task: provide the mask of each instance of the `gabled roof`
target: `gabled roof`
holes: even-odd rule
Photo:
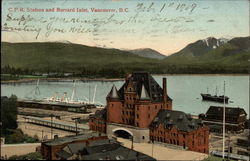
[[[129,81],[135,82],[136,86],[136,92],[138,96],[141,96],[142,88],[144,86],[146,92],[147,90],[148,95],[150,99],[151,100],[155,102],[159,102],[163,101],[163,90],[160,86],[150,74],[146,72],[136,72],[132,74],[119,90],[118,93],[119,96],[121,100],[124,100],[124,93],[125,89],[128,85]],[[172,100],[169,96],[168,99],[168,100]]]
[[[202,121],[198,119],[193,119],[190,114],[187,114],[181,111],[169,110],[161,109],[158,113],[154,120],[152,122],[150,126],[152,128],[158,127],[161,124],[163,124],[164,128],[171,129],[174,125],[180,131],[190,132],[191,131],[195,130],[203,125]]]
[[[242,112],[246,114],[247,116],[247,114],[243,108],[235,107],[225,107],[226,110],[226,112],[225,110],[226,115],[235,116],[239,116]],[[206,115],[213,115],[222,116],[223,114],[223,109],[224,107],[222,106],[210,106],[207,112],[206,111]]]

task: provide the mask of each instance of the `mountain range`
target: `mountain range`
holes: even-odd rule
[[[139,56],[144,57],[158,59],[160,60],[166,58],[166,56],[162,54],[157,51],[150,48],[141,48],[143,49],[128,50],[127,51]]]
[[[188,44],[188,45],[181,50],[169,56],[166,56],[152,49],[146,48],[126,51],[117,49],[109,49],[96,47],[92,47],[78,44],[59,42],[50,42],[14,43],[2,42],[1,65],[2,72],[7,73],[12,69],[13,70],[39,72],[71,72],[81,74],[103,75],[110,74],[113,76],[117,76],[129,72],[145,70],[151,73],[247,73],[250,68],[250,37],[237,37],[230,40],[224,39],[218,39],[211,37]]]
[[[248,61],[250,58],[250,37],[240,37],[234,38],[230,40],[222,39],[218,39],[211,37],[208,38],[203,40],[199,40],[193,43],[189,44],[181,50],[178,52],[171,55],[164,59],[165,63],[178,64],[207,64],[222,65],[227,66],[238,65],[242,66],[250,64]]]

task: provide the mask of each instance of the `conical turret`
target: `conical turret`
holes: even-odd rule
[[[150,98],[147,91],[144,86],[144,84],[142,84],[142,88],[140,98],[142,100],[150,100]]]
[[[119,98],[117,89],[114,84],[108,96],[110,98],[117,98],[115,99]]]

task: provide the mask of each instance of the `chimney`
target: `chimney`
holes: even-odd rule
[[[128,81],[129,77],[129,73],[126,73],[125,76],[125,81]]]
[[[167,103],[167,85],[166,84],[167,82],[166,78],[163,78],[163,95],[164,103]]]

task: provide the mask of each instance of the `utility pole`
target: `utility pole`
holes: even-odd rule
[[[152,138],[152,158],[153,156],[153,152],[154,144],[154,140]]]
[[[131,146],[132,151],[133,149],[133,136],[131,136],[131,142],[132,140]]]
[[[80,118],[78,117],[74,118],[71,119],[75,121],[75,123],[76,131],[75,132],[77,136],[78,133],[77,122],[78,122]]]
[[[2,120],[0,123],[0,132],[2,138]],[[3,144],[1,139],[0,148],[0,154],[2,154],[2,149],[1,151],[2,147],[2,143]],[[2,161],[2,157],[0,155],[1,159]]]
[[[90,103],[90,83],[89,85],[89,105]]]
[[[53,130],[52,126],[53,120],[54,115],[53,114],[49,115],[51,116],[51,139],[53,139]]]
[[[223,113],[223,142],[222,153],[222,157],[224,161],[224,153],[225,149],[224,151],[225,145],[225,80],[224,83],[224,97],[223,95],[224,99]]]
[[[230,157],[230,155],[229,157],[230,153],[230,140],[231,142],[230,137],[230,133],[228,131],[228,138],[229,136],[228,145],[228,161]]]
[[[44,131],[42,129],[42,142],[44,137],[43,135]]]

